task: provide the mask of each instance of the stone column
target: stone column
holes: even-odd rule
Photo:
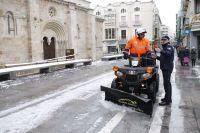
[[[39,0],[28,0],[28,37],[29,49],[30,61],[35,62],[33,61],[43,60],[43,47],[41,35],[40,22],[40,15],[39,4]]]
[[[74,49],[75,59],[78,55],[78,37],[77,22],[77,13],[75,7],[77,5],[70,3],[69,4],[69,21],[68,19],[69,23],[68,22],[69,29],[68,27],[69,31],[69,35],[68,33],[69,37],[69,47],[73,49]]]
[[[86,32],[88,32],[87,36],[88,34],[87,39],[88,37],[87,41],[88,43],[86,44],[88,48],[88,52],[87,50],[89,57],[90,58],[92,58],[92,60],[96,60],[96,19],[94,15],[92,15],[92,12],[89,12],[88,19],[88,23],[87,27],[88,31]]]

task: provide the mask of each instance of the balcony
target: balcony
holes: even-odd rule
[[[133,21],[133,26],[141,26],[142,24],[142,22],[140,21]]]
[[[106,22],[104,23],[105,27],[115,27],[116,25],[116,23],[114,22]]]

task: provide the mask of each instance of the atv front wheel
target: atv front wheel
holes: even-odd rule
[[[156,81],[154,81],[150,83],[148,89],[149,87],[148,98],[152,100],[153,103],[157,102],[156,101]]]
[[[117,89],[119,86],[116,80],[118,80],[116,78],[114,79],[113,80],[111,84],[111,88]]]

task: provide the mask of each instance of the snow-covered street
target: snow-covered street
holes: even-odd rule
[[[57,132],[62,133],[112,133],[130,133],[134,132],[139,133],[154,133],[165,132],[166,125],[171,133],[180,131],[182,133],[190,131],[194,132],[198,132],[198,123],[195,121],[199,119],[195,114],[200,110],[191,104],[197,105],[198,101],[197,97],[198,93],[195,89],[199,83],[199,72],[197,71],[198,67],[192,69],[188,68],[181,68],[180,66],[176,66],[172,76],[173,96],[173,104],[169,107],[159,107],[158,102],[163,94],[162,77],[161,75],[160,90],[157,96],[157,101],[154,107],[154,112],[152,117],[123,106],[120,106],[104,100],[104,92],[100,92],[100,85],[109,86],[114,78],[112,67],[115,64],[122,65],[125,61],[119,60],[120,61],[100,62],[96,62],[89,66],[63,70],[52,73],[40,75],[35,75],[18,79],[13,81],[5,81],[0,83],[1,88],[0,99],[0,133],[24,133],[26,132],[53,133]],[[191,85],[191,91],[187,90],[187,85]],[[187,83],[183,82],[186,78]],[[192,112],[194,108],[196,112]]]

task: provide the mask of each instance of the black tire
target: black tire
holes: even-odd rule
[[[156,101],[156,82],[154,81],[150,83],[148,87],[149,88],[148,97],[148,98],[152,100],[153,103],[157,102]]]
[[[117,78],[113,79],[112,83],[111,84],[111,88],[117,89],[118,87],[116,79]]]
[[[159,90],[159,74],[156,74],[156,94]]]

